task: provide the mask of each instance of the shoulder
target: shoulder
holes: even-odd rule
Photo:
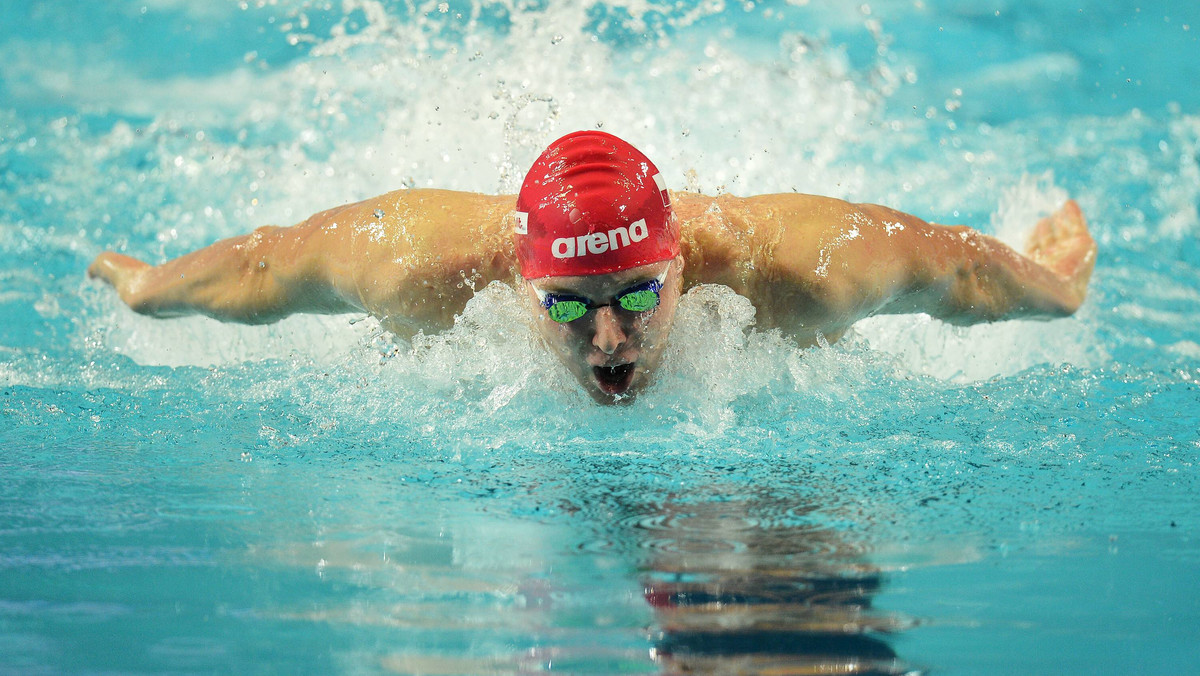
[[[319,213],[303,225],[319,234],[319,254],[328,275],[342,280],[338,285],[346,295],[377,316],[390,318],[393,323],[404,321],[422,329],[435,330],[446,328],[474,291],[492,281],[511,279],[513,258],[509,219],[516,202],[514,197],[445,190],[408,189],[395,191]]]
[[[783,328],[799,338],[814,334],[837,335],[856,318],[870,312],[877,296],[891,286],[889,256],[891,234],[900,232],[901,223],[889,221],[882,209],[833,198],[800,194],[773,194],[742,198],[727,196],[712,198],[693,196],[682,211],[685,250],[689,248],[690,284],[711,283],[727,284],[756,304],[760,326]]]
[[[743,197],[724,195],[714,197],[679,192],[674,197],[680,221],[683,244],[693,283],[719,283],[732,286],[741,293],[753,293],[758,286],[779,281],[812,284],[828,274],[834,262],[829,255],[836,248],[852,247],[870,222],[856,205],[838,199],[804,194],[774,194]]]
[[[365,255],[377,254],[391,257],[405,252],[418,253],[429,251],[444,253],[477,249],[484,244],[496,244],[495,240],[505,231],[508,219],[515,206],[515,197],[507,195],[487,195],[478,193],[433,189],[405,189],[394,191],[365,200],[336,207],[314,215],[302,225],[309,229],[322,231],[331,237],[353,242],[356,250]]]
[[[789,245],[819,241],[833,237],[868,221],[862,206],[834,198],[813,195],[790,193],[760,195],[745,197],[722,195],[714,197],[693,193],[674,193],[672,197],[685,237],[690,233],[703,233],[722,238],[750,241],[759,244]]]

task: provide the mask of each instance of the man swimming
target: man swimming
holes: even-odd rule
[[[874,314],[923,313],[957,325],[1017,318],[1049,318],[1070,315],[1083,303],[1097,248],[1074,201],[1036,225],[1024,255],[967,227],[934,225],[885,207],[809,195],[711,196],[669,191],[656,167],[636,148],[609,133],[583,130],[555,140],[533,164],[516,198],[439,190],[402,190],[322,212],[293,227],[262,227],[155,266],[121,254],[105,251],[88,268],[89,275],[107,281],[134,311],[159,318],[201,313],[227,322],[268,323],[294,313],[368,312],[399,337],[447,329],[478,286],[517,279],[545,342],[592,397],[603,404],[626,400],[649,383],[665,347],[679,295],[697,284],[724,284],[754,303],[758,327],[780,329],[803,346],[839,339],[857,320]]]

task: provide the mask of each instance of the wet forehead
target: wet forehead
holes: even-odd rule
[[[663,273],[669,265],[669,261],[662,261],[609,274],[595,275],[549,277],[530,281],[536,289],[545,292],[578,295],[594,299],[606,298],[637,284],[654,279]]]

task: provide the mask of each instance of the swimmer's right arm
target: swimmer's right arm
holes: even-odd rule
[[[323,212],[294,227],[265,226],[245,235],[223,240],[156,266],[115,252],[102,252],[88,267],[88,275],[111,284],[125,303],[136,312],[157,318],[201,314],[224,321],[252,324],[269,323],[295,313],[328,314],[361,310],[349,288],[354,287],[350,270],[342,271],[330,262],[351,260],[349,237],[324,227],[339,209]]]
[[[227,239],[156,266],[113,252],[102,253],[89,267],[89,276],[111,283],[125,303],[139,313],[161,318],[199,314],[225,321],[253,324],[269,323],[295,313],[328,314],[365,311],[377,317],[398,335],[448,328],[476,288],[498,279],[511,279],[512,257],[507,221],[515,200],[512,196],[488,196],[474,193],[426,189],[398,191],[322,212],[293,227],[262,227],[247,235]]]

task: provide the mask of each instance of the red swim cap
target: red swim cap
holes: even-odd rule
[[[663,177],[647,157],[628,143],[608,133],[582,130],[557,139],[538,157],[527,174],[517,199],[517,253],[522,276],[529,279],[551,276],[605,274],[673,258],[679,254],[679,225],[673,214]]]

